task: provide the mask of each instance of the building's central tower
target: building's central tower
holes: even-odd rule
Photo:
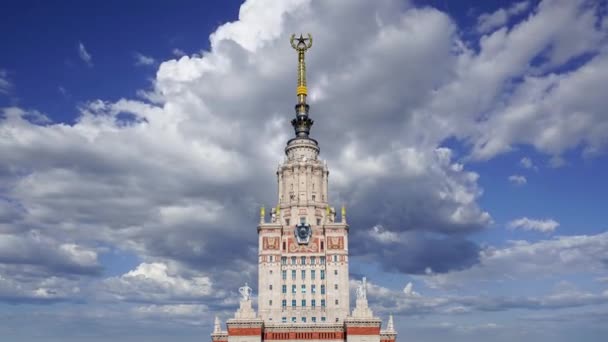
[[[344,206],[338,220],[328,198],[328,171],[326,163],[318,158],[320,150],[317,141],[309,137],[313,121],[309,116],[309,106],[306,101],[307,97],[305,54],[312,45],[312,37],[291,35],[291,45],[298,53],[298,84],[296,90],[295,118],[291,122],[295,131],[295,137],[289,140],[285,148],[286,159],[277,169],[278,196],[276,205],[267,212],[262,206],[258,228],[259,244],[258,262],[259,266],[258,311],[253,308],[252,289],[246,285],[238,290],[241,294],[240,306],[233,317],[226,322],[227,331],[222,331],[220,319],[216,317],[211,342],[289,342],[310,341],[333,342],[395,342],[397,337],[390,317],[385,331],[381,331],[381,320],[368,307],[365,277],[357,290],[357,297],[353,311],[349,314],[348,226]]]
[[[305,38],[301,35],[297,38],[292,35],[291,44],[298,54],[298,74],[296,116],[292,121],[296,136],[289,140],[285,149],[286,161],[277,169],[278,193],[278,205],[272,208],[269,223],[263,211],[258,229],[259,237],[259,294],[258,305],[260,318],[274,322],[339,322],[348,315],[349,306],[348,269],[348,227],[343,209],[341,219],[337,222],[334,208],[330,207],[328,197],[328,170],[326,164],[318,158],[320,150],[317,141],[309,137],[313,121],[309,117],[309,106],[306,102],[307,95],[305,53],[312,45],[312,36]]]

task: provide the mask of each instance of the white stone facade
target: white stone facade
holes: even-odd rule
[[[319,148],[312,139],[293,139],[286,148],[287,160],[277,169],[278,193],[278,206],[272,209],[269,221],[265,216],[258,227],[259,237],[259,265],[258,308],[260,317],[266,322],[295,322],[299,323],[330,322],[341,322],[348,314],[349,308],[348,267],[348,226],[343,217],[338,223],[335,217],[335,209],[329,207],[327,192],[329,172],[325,163],[318,159]],[[302,244],[298,243],[294,231],[297,224],[303,222],[311,224],[312,234],[308,243]]]

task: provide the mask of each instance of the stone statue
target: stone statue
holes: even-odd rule
[[[245,283],[245,286],[239,288],[239,293],[240,293],[242,297],[241,300],[244,301],[249,301],[251,297],[252,292],[252,288],[249,287],[247,283]]]
[[[272,208],[271,211],[271,223],[276,223],[277,219],[277,213],[276,208]]]
[[[366,281],[366,277],[363,277],[361,282],[358,287],[356,291],[357,297],[359,299],[366,299],[367,286]]]

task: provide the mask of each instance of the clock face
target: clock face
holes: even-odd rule
[[[308,244],[311,234],[312,236],[312,231],[310,225],[305,223],[301,223],[297,225],[296,225],[294,233],[299,244]]]

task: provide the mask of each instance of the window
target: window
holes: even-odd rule
[[[291,258],[291,264],[294,265],[296,264],[296,257],[294,256],[292,257]]]
[[[294,322],[296,322],[296,317],[292,317],[292,322],[296,323]]]
[[[285,294],[286,292],[287,285],[286,287],[286,285],[282,285],[282,293]]]
[[[291,276],[292,280],[295,280],[296,278],[296,270],[292,270],[292,274]]]
[[[311,286],[311,293],[316,293],[316,286],[317,285],[313,284]]]
[[[337,255],[333,255],[333,262],[337,262],[338,260],[338,256]]]
[[[313,299],[311,301],[311,307],[314,307],[312,308],[316,307],[316,301],[317,300]]]
[[[274,260],[272,255],[269,256],[269,261],[272,262],[274,261],[272,260]]]
[[[315,256],[311,256],[310,259],[310,264],[312,265],[316,264],[316,258]]]
[[[306,270],[301,270],[301,279],[304,280],[306,279]]]
[[[271,283],[269,286],[269,290],[272,290],[273,289],[273,285]]]
[[[316,197],[315,195],[312,195],[312,201],[315,201]]]
[[[319,218],[317,218],[317,225],[320,226],[321,224],[321,219]]]
[[[303,256],[301,258],[301,264],[304,265],[306,264],[306,258],[307,257]]]
[[[323,251],[324,247],[324,241],[321,241],[320,246],[320,250]]]
[[[271,270],[268,272],[272,275],[273,274],[273,270]]]
[[[316,317],[311,317],[311,321],[314,323],[316,323]]]
[[[336,270],[338,269],[334,270],[334,275],[338,275],[338,270]]]
[[[325,285],[322,284],[321,287],[321,294],[325,294]]]
[[[307,317],[301,317],[302,322],[306,323],[305,322],[307,321],[306,318]]]
[[[321,307],[325,307],[325,299],[321,299]]]
[[[281,261],[282,265],[286,265],[287,263],[287,258],[285,257],[281,257]]]
[[[269,306],[272,306],[272,300],[269,300]]]
[[[321,321],[324,322],[326,321],[326,317],[321,317]]]
[[[325,279],[325,270],[320,270],[320,279],[323,280]]]
[[[320,262],[321,264],[325,264],[326,260],[325,256],[321,256],[320,258]]]
[[[292,301],[292,305],[290,306],[295,307],[296,307],[296,301],[294,298]]]
[[[336,316],[335,322],[339,322],[339,318],[337,317]]]
[[[295,294],[296,292],[296,285],[294,285],[296,284],[292,285],[292,293]]]
[[[314,280],[315,280],[316,276],[316,272],[315,270],[311,270],[311,279]]]
[[[283,251],[286,251],[286,243],[284,240],[283,245]]]
[[[301,293],[306,293],[306,286],[307,285],[303,284],[301,286]]]
[[[301,301],[302,307],[306,307],[306,300],[304,299],[302,300]]]
[[[282,300],[282,306],[284,309],[287,305],[286,306],[287,302],[286,300]]]
[[[337,298],[335,301],[335,305],[338,305],[339,304],[339,300]]]
[[[282,279],[285,280],[286,280],[286,270],[283,270],[282,273]]]
[[[337,290],[338,290],[338,284],[334,284],[334,289]]]
[[[287,318],[286,317],[282,317],[281,321],[283,322],[281,323],[286,323],[287,322]]]

